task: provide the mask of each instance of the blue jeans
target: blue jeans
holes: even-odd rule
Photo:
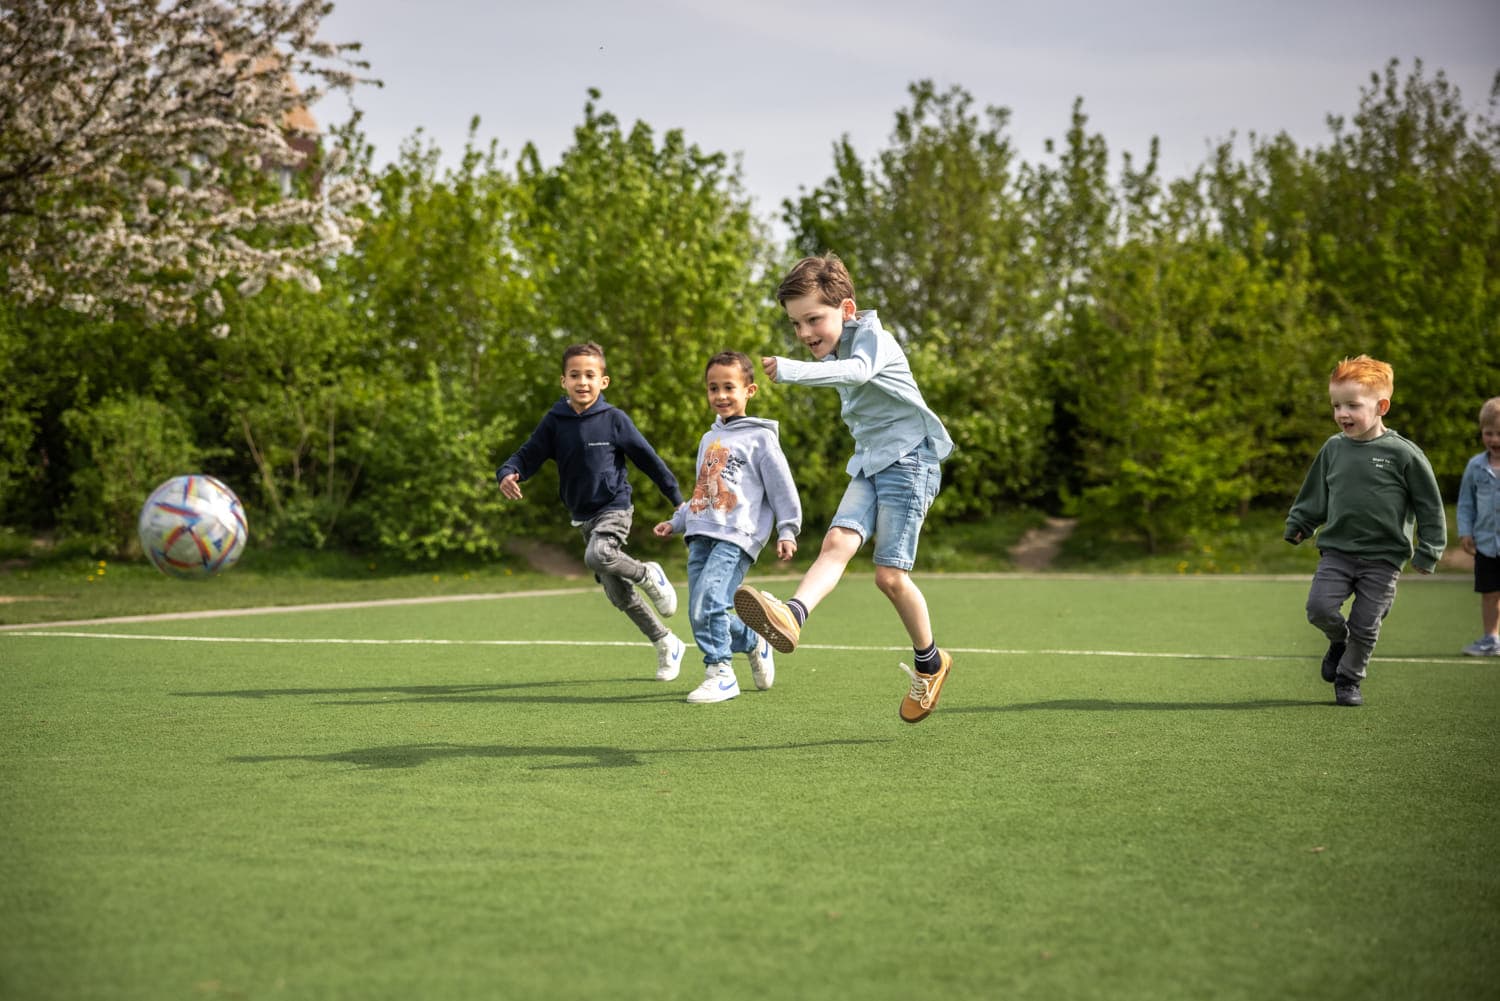
[[[735,590],[741,584],[752,561],[748,553],[733,543],[695,535],[688,540],[688,553],[689,619],[695,641],[703,654],[705,666],[730,662],[734,653],[753,651],[758,641],[756,635],[737,617],[730,614]]]
[[[913,567],[921,528],[928,510],[939,491],[941,482],[940,464],[929,440],[925,440],[888,466],[872,475],[854,474],[831,523],[832,527],[854,530],[865,541],[875,538],[873,564],[910,571]]]

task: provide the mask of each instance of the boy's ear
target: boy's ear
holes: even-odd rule
[[[1377,406],[1377,414],[1382,417],[1388,413],[1391,403],[1390,399],[1386,398],[1378,399]]]
[[[746,385],[746,394],[747,398],[755,395],[758,391],[758,386],[756,382],[752,381]]]
[[[850,298],[845,298],[840,304],[841,319],[847,321],[853,318],[856,312],[856,308],[854,300]]]

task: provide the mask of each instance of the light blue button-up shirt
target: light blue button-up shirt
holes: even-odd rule
[[[1500,478],[1490,465],[1487,452],[1472,457],[1466,467],[1461,482],[1457,507],[1457,526],[1459,535],[1473,537],[1477,551],[1489,557],[1500,557]]]
[[[953,442],[942,422],[926,404],[903,351],[894,337],[883,329],[874,310],[864,310],[845,323],[835,352],[814,363],[778,357],[776,382],[836,388],[841,401],[841,416],[854,438],[855,450],[845,469],[850,476],[860,473],[869,476],[887,467],[928,438],[940,462],[953,451]]]

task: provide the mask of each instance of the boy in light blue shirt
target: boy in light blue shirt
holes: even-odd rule
[[[1479,422],[1485,451],[1473,457],[1466,466],[1461,482],[1457,507],[1457,526],[1462,549],[1474,558],[1475,591],[1480,595],[1483,635],[1462,651],[1470,656],[1500,656],[1500,396],[1486,400],[1480,411]]]
[[[941,485],[940,463],[953,451],[953,441],[939,419],[927,406],[898,341],[882,328],[874,310],[857,311],[852,281],[842,261],[832,254],[800,260],[781,282],[776,294],[798,338],[816,360],[808,363],[781,357],[763,357],[761,366],[772,381],[835,388],[841,400],[841,416],[854,438],[854,452],[845,469],[852,478],[816,558],[789,601],[783,602],[766,592],[742,585],[735,593],[735,609],[747,625],[783,654],[793,652],[809,614],[835,587],[851,559],[868,539],[874,538],[875,583],[894,605],[913,644],[916,668],[899,665],[910,677],[910,687],[899,708],[900,719],[911,724],[925,719],[936,705],[953,657],[936,646],[925,598],[910,577],[923,521]]]

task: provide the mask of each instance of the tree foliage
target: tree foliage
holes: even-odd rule
[[[54,304],[106,318],[117,305],[139,309],[148,323],[185,323],[202,307],[217,314],[230,287],[251,291],[273,278],[316,283],[315,261],[348,249],[356,220],[347,210],[365,196],[361,184],[337,173],[337,159],[319,156],[307,110],[330,88],[347,90],[355,81],[354,45],[334,45],[316,38],[327,0],[249,0],[158,3],[138,0],[6,0],[0,7],[0,266],[8,293],[22,304]],[[281,180],[299,174],[304,192]],[[312,82],[299,91],[295,79]]]
[[[1494,357],[1500,312],[1500,133],[1493,113],[1470,113],[1444,78],[1392,65],[1373,77],[1350,121],[1331,120],[1329,143],[1305,150],[1283,135],[1252,139],[1245,159],[1227,142],[1190,176],[1164,181],[1153,151],[1116,169],[1079,103],[1040,163],[1018,161],[1004,108],[978,108],[964,90],[915,83],[885,147],[865,159],[846,138],[834,143],[831,176],[783,205],[791,243],[775,248],[747,206],[736,164],[675,132],[622,124],[590,93],[572,143],[551,166],[524,146],[513,167],[471,139],[453,167],[415,135],[388,167],[373,172],[355,124],[333,139],[371,198],[349,208],[347,251],[302,263],[307,281],[274,283],[254,297],[222,296],[219,316],[131,308],[106,315],[71,312],[12,288],[0,305],[0,522],[94,537],[103,548],[128,548],[131,499],[191,463],[232,483],[255,515],[258,543],[347,546],[419,560],[448,553],[497,554],[519,533],[575,541],[547,470],[519,505],[501,503],[491,473],[556,399],[562,347],[589,339],[605,345],[613,380],[608,398],[626,408],[682,480],[691,480],[695,444],[710,419],[701,385],[706,358],[725,348],[786,355],[800,352],[772,298],[777,276],[800,255],[834,250],[851,265],[861,307],[875,307],[905,346],[920,384],[957,439],[934,520],[982,519],[1006,505],[1039,504],[1158,550],[1207,536],[1254,504],[1284,506],[1328,433],[1326,376],[1341,357],[1366,352],[1393,362],[1397,386],[1391,425],[1421,444],[1450,488],[1474,449],[1477,405],[1496,393]],[[762,383],[754,412],[779,419],[810,527],[826,521],[843,489],[849,444],[834,395]],[[169,270],[141,279],[156,296],[184,290]],[[638,505],[662,511],[655,487],[638,477]],[[281,247],[272,231],[256,231],[261,249]],[[243,171],[244,192],[265,180]],[[5,6],[0,27],[21,23]]]

